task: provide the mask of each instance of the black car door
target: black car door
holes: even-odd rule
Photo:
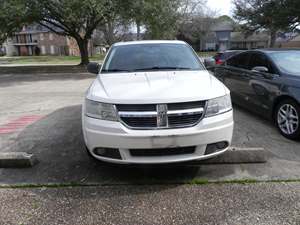
[[[249,87],[247,87],[249,80],[248,82],[249,77],[247,73],[249,72],[249,65],[250,55],[247,51],[247,53],[243,53],[236,55],[232,57],[228,60],[226,62],[223,66],[217,68],[216,71],[216,77],[217,77],[230,89],[233,102],[237,103],[238,104],[245,104],[245,90]]]
[[[250,64],[249,62],[250,71],[249,75],[250,77],[248,85],[250,88],[249,96],[249,100],[254,107],[256,111],[263,114],[270,113],[272,110],[272,100],[274,95],[279,91],[279,87],[276,81],[279,77],[275,67],[269,59],[265,53],[259,52],[255,52],[251,55]],[[266,73],[255,69],[255,67],[263,67],[267,69]]]

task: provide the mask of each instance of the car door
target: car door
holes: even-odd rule
[[[279,85],[278,87],[277,81],[279,77],[278,73],[275,67],[266,54],[262,52],[254,52],[251,56],[249,65],[250,69],[248,87],[250,87],[249,97],[249,101],[254,107],[253,109],[260,113],[264,114],[272,112],[272,107],[273,105],[272,100],[273,98],[279,90]],[[269,70],[266,72],[260,72],[253,69],[256,67],[264,67]]]
[[[249,72],[249,66],[248,66],[250,58],[250,55],[247,51],[246,53],[242,53],[234,56],[227,60],[225,64],[219,68],[217,69],[216,76],[230,89],[233,102],[244,105],[245,103],[245,89],[247,89],[248,81],[249,78],[247,73]]]

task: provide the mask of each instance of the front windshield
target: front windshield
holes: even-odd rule
[[[146,71],[165,70],[204,70],[199,60],[191,48],[184,44],[130,44],[132,45],[117,46],[113,47],[110,52],[105,62],[101,73],[124,72]]]
[[[300,76],[300,51],[286,51],[284,52],[274,52],[270,54],[271,58],[273,59],[275,63],[282,72],[294,75],[296,75]]]

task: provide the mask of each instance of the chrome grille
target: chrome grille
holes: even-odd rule
[[[194,126],[201,120],[204,114],[205,105],[205,101],[198,101],[196,102],[175,103],[163,104],[132,104],[126,105],[124,104],[116,105],[121,122],[130,128],[135,129],[159,129],[178,128]]]

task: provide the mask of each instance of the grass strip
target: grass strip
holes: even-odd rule
[[[104,184],[96,183],[79,183],[75,182],[65,183],[55,183],[33,184],[35,183],[29,184],[0,184],[0,189],[5,189],[12,188],[10,189],[25,188],[56,188],[79,187],[96,187],[117,186],[134,186],[157,185],[181,185],[185,184],[192,185],[200,185],[223,184],[240,184],[242,185],[263,183],[267,184],[268,183],[299,183],[300,179],[280,180],[270,180],[266,181],[251,179],[232,180],[218,181],[211,181],[204,179],[194,179],[186,182],[162,183],[129,183],[102,183]]]

